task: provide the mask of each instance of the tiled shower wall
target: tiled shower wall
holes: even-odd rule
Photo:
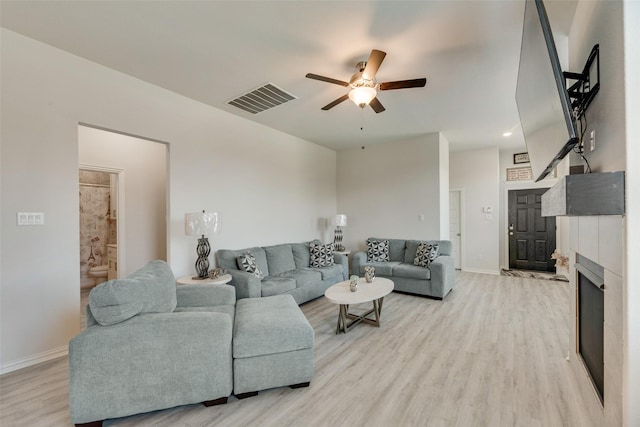
[[[94,266],[107,264],[107,256],[106,243],[116,243],[115,235],[116,221],[110,218],[110,177],[109,173],[89,171],[80,171],[79,199],[80,203],[80,262],[81,280],[87,278],[87,271]]]

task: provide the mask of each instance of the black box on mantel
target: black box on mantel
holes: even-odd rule
[[[568,175],[564,177],[555,185],[542,195],[541,205],[542,211],[542,216],[576,216],[599,215],[623,215],[625,211],[624,188],[624,171],[615,172],[595,173]]]

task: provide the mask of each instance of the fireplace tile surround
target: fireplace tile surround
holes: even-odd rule
[[[623,343],[622,339],[623,325],[623,297],[624,217],[620,215],[603,215],[599,216],[575,216],[569,218],[569,247],[570,269],[569,279],[572,292],[575,296],[577,272],[574,265],[577,259],[577,254],[581,254],[604,267],[604,366],[604,403],[601,404],[585,368],[577,353],[576,341],[577,329],[577,321],[573,322],[569,359],[577,379],[583,400],[595,425],[617,426],[622,425],[623,383]],[[577,306],[574,297],[571,308],[571,318],[576,320]]]

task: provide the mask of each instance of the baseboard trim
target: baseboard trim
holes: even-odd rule
[[[466,268],[462,270],[462,271],[466,272],[484,274],[497,275],[499,276],[500,274],[500,270],[492,270],[476,269],[472,269]]]
[[[23,359],[8,363],[0,366],[0,375],[4,374],[41,363],[68,355],[68,346],[64,346],[27,357]]]

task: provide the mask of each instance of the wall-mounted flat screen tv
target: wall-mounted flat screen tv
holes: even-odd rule
[[[539,0],[526,0],[519,68],[516,91],[516,102],[534,179],[538,181],[546,177],[578,142],[576,123],[573,117],[571,106],[551,29],[543,2]]]

